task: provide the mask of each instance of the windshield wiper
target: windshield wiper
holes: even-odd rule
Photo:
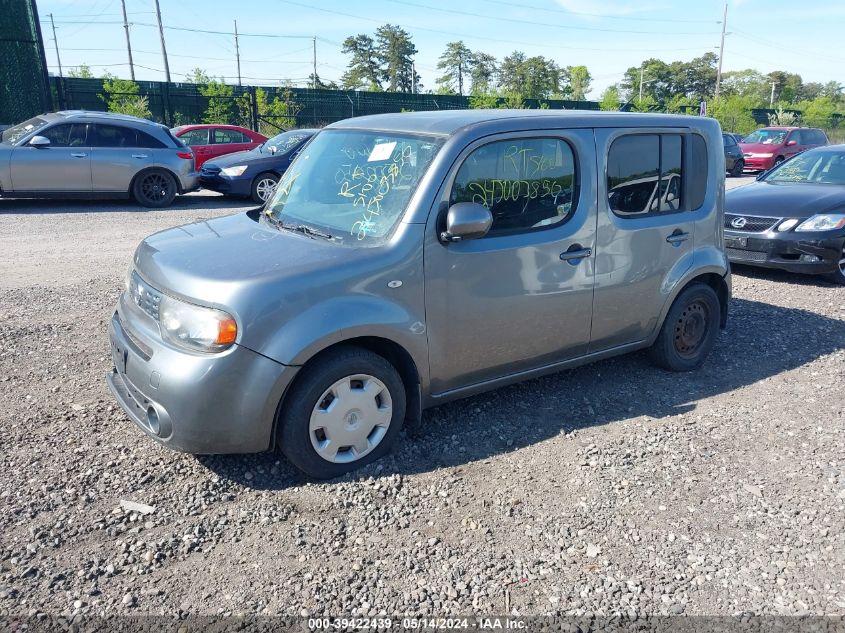
[[[314,238],[319,237],[325,239],[332,240],[336,239],[335,236],[305,224],[286,224],[279,220],[273,218],[274,223],[280,228],[283,229],[296,232],[300,232],[310,237]]]

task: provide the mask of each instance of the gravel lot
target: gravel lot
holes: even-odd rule
[[[703,370],[686,376],[652,369],[644,354],[633,354],[429,410],[392,456],[346,479],[316,484],[303,481],[276,455],[197,458],[162,449],[136,429],[113,402],[102,377],[111,367],[106,326],[136,243],[154,230],[237,211],[238,203],[195,193],[167,211],[152,212],[124,203],[61,203],[0,201],[0,372],[2,442],[0,446],[0,614],[319,614],[626,613],[634,614],[845,613],[845,396],[845,289],[810,278],[736,268],[729,327]],[[132,509],[125,501],[152,506]]]

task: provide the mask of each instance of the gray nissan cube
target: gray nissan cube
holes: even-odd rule
[[[695,370],[704,362],[726,320],[731,289],[729,264],[723,249],[724,152],[718,122],[704,117],[570,111],[472,110],[391,114],[350,119],[327,126],[304,147],[262,209],[182,226],[149,236],[137,248],[127,282],[109,326],[114,366],[106,380],[123,409],[144,432],[170,448],[200,454],[258,452],[278,447],[296,467],[315,479],[336,477],[385,455],[406,423],[420,418],[422,409],[519,381],[647,347],[658,366],[675,371]]]

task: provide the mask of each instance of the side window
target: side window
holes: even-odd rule
[[[137,139],[137,147],[144,148],[154,148],[159,149],[168,147],[165,144],[147,133],[140,131],[136,131]]]
[[[178,137],[184,144],[189,146],[194,145],[204,145],[208,144],[208,129],[196,129],[194,130],[190,130]]]
[[[737,145],[737,144],[734,138],[729,135],[723,135],[723,142],[725,147],[727,148],[731,148]]]
[[[623,136],[615,140],[610,147],[607,162],[607,173],[608,203],[612,211],[620,217],[642,216],[647,214],[675,212],[683,209],[683,175],[682,171],[683,137],[679,134],[640,134]]]
[[[490,210],[494,221],[487,236],[518,232],[526,232],[560,224],[566,221],[574,211],[578,185],[573,150],[567,142],[553,138],[532,138],[492,142],[473,151],[466,159],[458,171],[450,196],[450,203],[471,202],[482,204]]]
[[[62,124],[51,127],[41,133],[41,135],[49,139],[52,147],[77,147],[86,145],[87,137],[87,124],[81,123],[73,124]]]
[[[248,143],[251,141],[241,133],[237,131],[225,129],[214,129],[214,143],[217,144],[242,143]]]
[[[136,133],[134,129],[111,125],[97,124],[93,126],[93,132],[91,145],[95,147],[124,148],[137,147],[136,137]]]

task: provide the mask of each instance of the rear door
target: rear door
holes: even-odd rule
[[[50,145],[38,148],[28,145],[16,147],[11,153],[10,165],[12,186],[15,191],[26,192],[90,192],[92,188],[90,153],[91,149],[88,143],[88,123],[61,123],[39,131],[39,135],[44,136],[50,140]]]
[[[212,147],[209,141],[210,128],[195,128],[188,131],[179,136],[181,141],[192,148],[195,158],[195,168],[198,170],[204,162],[212,158]]]
[[[590,353],[643,341],[653,332],[658,322],[665,293],[661,291],[667,281],[685,272],[691,265],[694,223],[687,210],[690,199],[687,183],[688,164],[700,164],[701,158],[693,159],[691,143],[684,130],[667,128],[628,130],[596,129],[596,144],[599,161],[599,187],[595,287]]]
[[[251,140],[239,131],[223,128],[214,128],[212,131],[212,138],[211,153],[213,157],[221,156],[232,153],[251,149],[253,145]]]
[[[128,192],[133,178],[139,171],[155,162],[152,150],[165,147],[162,143],[142,131],[129,127],[117,125],[96,123],[92,125],[92,132],[90,138],[92,146],[91,155],[92,186],[95,192]]]

